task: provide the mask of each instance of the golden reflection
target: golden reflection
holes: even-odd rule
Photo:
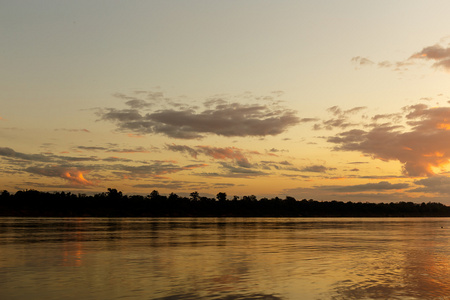
[[[83,247],[83,233],[80,229],[83,225],[83,221],[79,218],[75,220],[77,230],[73,232],[69,233],[68,239],[72,242],[63,243],[64,247],[63,252],[62,266],[73,266],[78,267],[82,265],[84,252]]]

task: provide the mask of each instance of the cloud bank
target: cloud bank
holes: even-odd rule
[[[337,135],[328,137],[327,141],[335,145],[333,150],[340,151],[356,151],[380,160],[388,161],[395,160],[399,161],[403,167],[403,173],[408,176],[431,176],[436,174],[433,169],[449,164],[450,154],[450,107],[429,107],[423,104],[404,107],[402,114],[402,123],[398,123],[399,115],[395,114],[391,115],[391,121],[380,124],[374,123],[364,124],[363,129],[356,128],[339,132]],[[337,129],[346,129],[341,126]]]
[[[171,107],[156,109],[148,112],[149,105],[144,105],[143,100],[135,99],[129,100],[125,96],[121,96],[129,101],[125,103],[130,108],[123,109],[109,108],[101,109],[98,113],[101,120],[113,122],[119,131],[140,134],[162,134],[173,138],[188,139],[198,139],[210,134],[229,137],[264,136],[277,135],[283,133],[290,127],[299,124],[300,120],[296,115],[296,111],[282,107],[275,103],[267,104],[251,104],[229,103],[221,99],[204,101],[202,109],[195,106],[181,107],[170,101],[165,102]]]

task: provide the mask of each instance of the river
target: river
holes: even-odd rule
[[[19,299],[161,299],[224,299],[228,300],[285,299],[450,299],[450,219],[442,218],[0,218],[0,300]]]

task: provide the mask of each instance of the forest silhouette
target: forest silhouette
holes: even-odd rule
[[[172,192],[169,196],[160,195],[155,189],[148,196],[136,195],[129,196],[116,189],[109,188],[107,192],[99,193],[94,195],[76,194],[69,192],[43,192],[34,190],[17,191],[14,195],[5,190],[0,195],[0,216],[41,217],[450,217],[450,207],[442,204],[433,202],[425,203],[402,202],[392,203],[349,202],[335,201],[297,200],[289,195],[283,199],[278,197],[257,199],[254,195],[239,197],[234,195],[230,200],[224,192],[218,193],[215,198],[202,197],[197,191],[190,193],[190,197],[182,197]]]

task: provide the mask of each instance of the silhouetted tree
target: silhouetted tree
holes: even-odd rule
[[[226,193],[220,192],[216,195],[217,200],[220,202],[224,202],[226,201],[226,197],[227,197]]]
[[[158,200],[160,199],[160,195],[158,191],[157,190],[153,190],[148,197],[152,200]]]
[[[196,191],[192,192],[191,191],[190,196],[192,201],[198,201],[200,197],[198,192]]]
[[[121,199],[123,195],[121,191],[117,191],[117,189],[108,188],[108,190],[107,197],[111,199],[118,200],[116,199]]]

